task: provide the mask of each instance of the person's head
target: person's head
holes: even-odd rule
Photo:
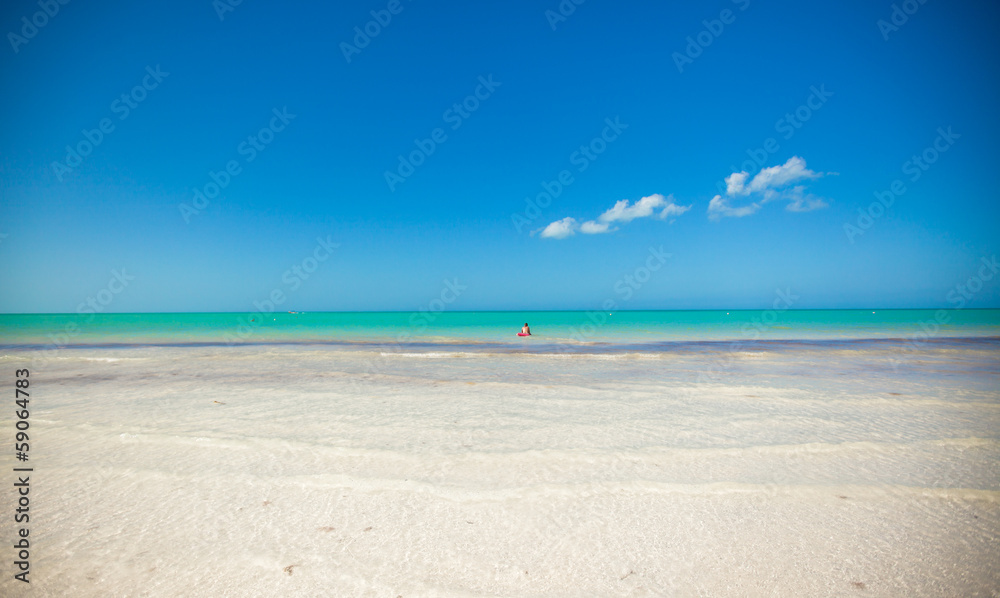
[[[528,325],[527,321],[524,325],[526,328]]]

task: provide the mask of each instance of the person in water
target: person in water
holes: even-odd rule
[[[522,328],[521,333],[527,335],[531,335],[530,329],[527,322],[526,322]]]

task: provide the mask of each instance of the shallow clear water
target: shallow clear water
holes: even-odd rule
[[[564,335],[586,313],[466,314],[415,339],[397,339],[409,326],[406,314],[286,315],[232,347],[220,339],[235,314],[106,316],[61,345],[44,340],[78,316],[4,316],[0,367],[9,386],[16,368],[31,368],[38,518],[33,520],[38,595],[639,596],[827,596],[992,595],[1000,583],[1000,334],[993,311],[950,312],[952,327],[913,337],[935,312],[898,311],[866,320],[862,312],[786,312],[758,341],[744,335],[720,312],[631,312],[583,342]],[[526,318],[538,336],[525,343],[512,335]],[[12,537],[13,525],[4,517],[0,537]],[[0,466],[13,467],[13,457],[5,451]]]
[[[515,312],[373,312],[146,314],[76,314],[0,315],[0,344],[6,346],[27,344],[55,348],[65,345],[101,343],[215,343],[282,342],[384,343],[439,342],[458,344],[494,343],[527,348],[546,343],[572,344],[587,343],[645,343],[712,340],[902,338],[919,337],[929,331],[932,337],[998,336],[1000,329],[1000,310],[737,310],[729,311],[633,311],[605,312],[589,311]],[[530,323],[534,337],[526,339],[515,336],[525,322]]]

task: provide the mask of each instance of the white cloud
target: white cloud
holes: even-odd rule
[[[745,171],[734,173],[724,179],[727,185],[727,195],[731,196],[736,195],[743,194],[745,186],[745,182],[749,175],[750,174]]]
[[[618,221],[627,223],[635,219],[648,217],[654,214],[655,210],[662,208],[657,217],[661,219],[674,215],[681,215],[692,206],[678,206],[672,196],[665,197],[659,193],[641,198],[630,207],[628,199],[620,200],[611,208],[602,214],[598,220],[609,223]]]
[[[742,217],[750,215],[756,212],[760,209],[760,204],[755,202],[741,207],[735,208],[730,205],[728,199],[724,198],[720,195],[716,195],[709,203],[708,211],[710,219],[718,219],[723,216],[728,217]]]
[[[571,217],[567,217],[551,223],[542,230],[540,234],[541,238],[547,238],[562,239],[574,234],[577,227],[577,221]]]
[[[726,196],[717,195],[711,200],[707,211],[710,219],[717,220],[722,217],[744,217],[755,213],[766,203],[778,200],[787,200],[786,210],[794,212],[804,212],[827,207],[827,201],[806,192],[803,184],[788,188],[791,183],[819,178],[824,174],[807,169],[805,160],[795,155],[783,164],[763,169],[747,183],[750,174],[745,171],[735,172],[726,177]],[[732,200],[744,197],[751,198],[751,203],[733,207]]]
[[[786,210],[794,212],[805,212],[823,208],[829,206],[826,201],[814,195],[805,193],[804,186],[796,186],[786,192],[784,198],[790,200],[786,206]]]
[[[671,203],[671,204],[666,206],[660,213],[659,218],[663,219],[681,215],[691,209],[693,205],[683,206]]]
[[[631,205],[628,199],[621,200],[594,220],[584,222],[578,226],[575,219],[568,217],[550,224],[541,231],[541,237],[548,238],[562,239],[574,234],[577,230],[585,234],[601,234],[617,231],[617,227],[612,228],[613,222],[627,223],[633,220],[652,216],[661,219],[665,219],[678,216],[691,209],[692,205],[684,206],[676,204],[673,196],[664,196],[660,194],[654,194],[642,198]]]
[[[785,164],[762,169],[753,179],[747,187],[749,192],[761,192],[765,190],[779,188],[796,181],[804,179],[814,179],[823,175],[810,170],[806,167],[806,163],[801,157],[793,156]]]
[[[587,234],[600,234],[610,232],[618,229],[610,229],[610,224],[605,222],[588,221],[581,224],[580,229],[581,232]]]

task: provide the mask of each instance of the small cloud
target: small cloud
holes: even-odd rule
[[[547,238],[562,239],[574,234],[577,226],[577,221],[571,217],[567,217],[551,223],[542,230],[540,234],[541,238]]]
[[[828,206],[828,203],[823,199],[811,194],[805,193],[804,187],[798,186],[786,191],[784,198],[790,200],[785,209],[792,212],[805,212],[823,208]]]
[[[660,194],[654,194],[643,198],[630,205],[629,200],[622,199],[595,220],[586,221],[579,225],[574,218],[568,217],[551,223],[541,231],[540,236],[544,238],[562,239],[572,235],[578,230],[585,234],[602,234],[617,231],[618,227],[612,227],[615,222],[626,223],[639,218],[654,217],[661,219],[676,217],[690,210],[692,206],[683,206],[676,204],[673,196],[664,196]]]
[[[610,224],[593,221],[588,221],[581,224],[580,231],[585,234],[602,234],[618,229],[610,229]]]
[[[731,196],[743,194],[746,180],[750,174],[742,170],[742,172],[734,173],[724,179],[727,185],[727,195]]]
[[[673,195],[666,197],[660,194],[654,194],[642,198],[630,206],[629,201],[625,199],[618,201],[615,205],[600,216],[598,220],[609,223],[618,221],[627,223],[635,219],[652,216],[656,210],[663,208],[656,216],[661,219],[682,214],[692,206],[680,206],[676,204]]]
[[[787,200],[786,210],[794,212],[804,212],[827,207],[828,203],[823,199],[806,192],[803,184],[788,188],[791,183],[819,178],[824,174],[807,169],[805,160],[797,156],[793,156],[783,164],[762,169],[758,174],[751,179],[747,171],[735,172],[726,177],[726,196],[717,195],[711,200],[707,211],[710,219],[717,220],[723,217],[744,217],[755,213],[766,203],[778,200]],[[754,199],[751,203],[733,207],[732,200],[748,196]]]
[[[728,199],[724,198],[720,195],[716,195],[709,203],[708,212],[710,219],[717,220],[721,217],[743,217],[756,213],[760,208],[760,204],[754,203],[736,208],[731,206]]]
[[[675,204],[670,204],[663,209],[657,218],[664,219],[674,216],[678,216],[690,210],[693,204],[686,206],[682,206]]]
[[[806,162],[801,157],[793,156],[785,164],[762,169],[752,180],[744,193],[751,192],[762,192],[768,189],[775,189],[803,179],[812,179],[819,178],[822,174],[809,170],[806,166]]]

